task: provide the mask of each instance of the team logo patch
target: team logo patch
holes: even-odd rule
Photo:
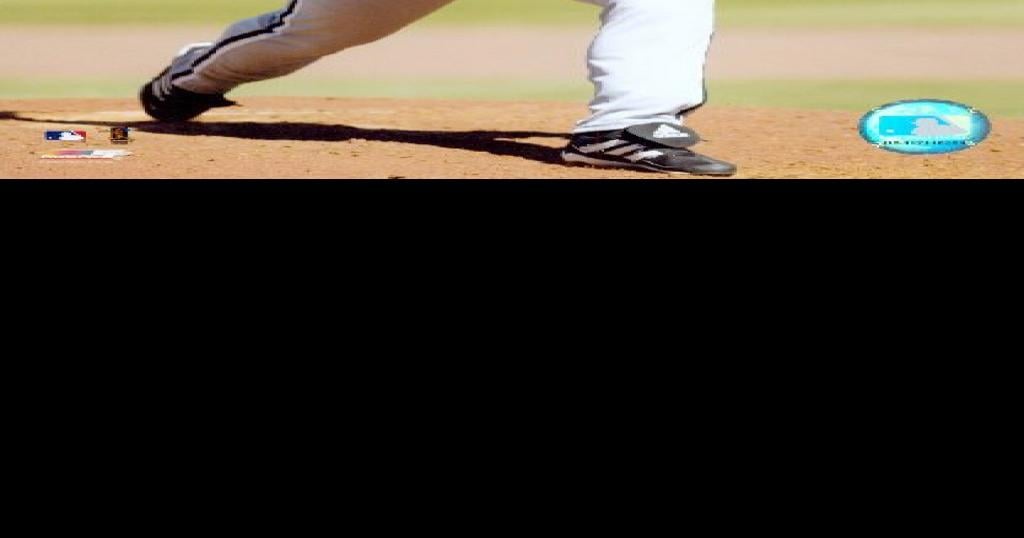
[[[109,131],[111,143],[120,145],[127,144],[133,141],[133,139],[129,137],[132,130],[130,127],[116,126],[115,127],[111,127]]]

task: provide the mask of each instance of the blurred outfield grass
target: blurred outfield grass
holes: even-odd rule
[[[912,27],[940,27],[967,26],[1024,28],[1024,0],[718,0],[718,18],[721,26],[818,28],[887,26]],[[1024,117],[1024,72],[1018,81],[763,80],[759,81],[710,80],[713,104],[863,110],[894,100],[917,97],[945,98],[970,103],[993,115]],[[280,7],[285,0],[0,0],[0,25],[33,24],[116,25],[175,24],[217,25]],[[412,80],[313,80],[307,77],[291,77],[242,87],[236,95],[314,95],[488,99],[534,99],[585,100],[591,93],[586,81],[422,79]],[[423,22],[436,25],[513,24],[595,25],[596,7],[569,0],[459,0]],[[110,78],[89,80],[56,77],[27,80],[0,76],[0,98],[99,97],[131,97],[141,81]]]
[[[724,25],[816,26],[910,25],[919,26],[953,25],[1024,26],[1024,0],[718,0],[719,22]],[[219,24],[284,6],[284,0],[0,0],[0,24]],[[596,8],[572,0],[458,0],[427,20],[431,24],[593,24]]]
[[[908,98],[939,98],[969,103],[990,115],[1005,117],[1024,117],[1024,81],[970,81],[926,80],[904,81],[878,80],[713,80],[708,84],[712,104],[726,106],[778,107],[865,111],[882,104]],[[232,93],[233,97],[260,96],[311,96],[523,100],[574,100],[584,104],[591,96],[591,87],[584,81],[567,81],[472,79],[314,79],[299,77],[286,77],[244,86]],[[137,90],[140,80],[102,78],[89,80],[77,79],[20,80],[0,78],[0,98],[57,98],[131,96]]]

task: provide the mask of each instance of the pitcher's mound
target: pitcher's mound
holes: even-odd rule
[[[316,98],[245,98],[242,107],[217,110],[190,124],[166,125],[149,122],[131,99],[0,101],[0,178],[613,178],[647,178],[674,177],[662,174],[563,166],[558,154],[575,122],[587,112],[580,105],[546,102],[419,101]],[[858,114],[850,112],[708,107],[691,116],[690,123],[708,139],[697,149],[712,156],[737,162],[744,178],[1008,178],[1024,174],[1024,120],[996,120],[992,137],[977,148],[948,156],[910,157],[873,149],[857,133]],[[132,156],[116,161],[54,161],[41,159],[40,154],[62,148],[111,148],[102,129],[121,125],[133,127]],[[44,142],[43,131],[55,129],[85,129],[90,138],[86,143]]]

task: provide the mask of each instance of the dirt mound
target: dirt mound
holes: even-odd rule
[[[545,102],[472,102],[313,98],[249,98],[240,107],[216,111],[189,125],[162,125],[146,121],[133,100],[72,100],[0,101],[0,177],[9,178],[525,178],[657,178],[658,174],[561,166],[557,149],[566,143],[566,134],[585,111],[580,105]],[[992,138],[974,150],[943,156],[913,157],[888,153],[869,146],[857,135],[858,114],[848,112],[710,107],[694,115],[689,122],[709,140],[699,147],[704,153],[738,162],[744,178],[1009,178],[1024,175],[1024,120],[996,120]],[[117,161],[46,161],[39,154],[68,143],[43,142],[43,130],[76,128],[89,131],[88,148],[110,148],[100,130],[114,125],[134,126],[133,156]]]

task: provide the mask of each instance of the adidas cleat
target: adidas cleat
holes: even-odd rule
[[[696,153],[688,149],[701,141],[699,135],[691,129],[665,123],[656,123],[636,126],[621,130],[575,134],[561,156],[566,163],[606,167],[639,169],[651,171],[711,176],[732,176],[738,171],[735,165]]]
[[[166,69],[151,81],[142,87],[139,95],[141,103],[146,113],[158,121],[167,122],[181,122],[191,120],[213,108],[234,106],[238,104],[227,99],[221,94],[208,95],[195,93],[172,85],[172,70],[175,65],[196,53],[200,53],[211,45],[204,43],[189,46],[183,49],[175,59],[171,66]]]

